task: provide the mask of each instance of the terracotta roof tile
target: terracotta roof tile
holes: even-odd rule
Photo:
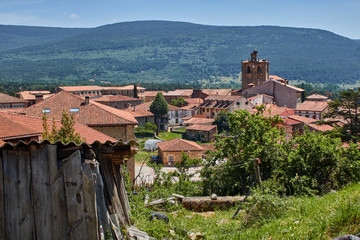
[[[169,92],[162,94],[165,96],[163,97],[168,96],[178,96],[189,97],[193,94],[193,90],[191,89],[176,89],[178,90],[170,91]]]
[[[329,99],[327,98],[329,97],[318,94],[313,94],[309,96],[305,99],[312,100],[324,100]]]
[[[131,114],[136,118],[137,117],[141,117],[154,116],[154,114],[149,111],[143,110],[136,110],[134,111],[130,109],[125,110],[127,111]]]
[[[139,96],[144,97],[156,97],[157,93],[160,92],[163,94],[166,92],[163,91],[146,91],[143,93],[139,93]]]
[[[232,90],[233,89],[203,89],[202,92],[209,95],[230,95]]]
[[[200,98],[186,98],[185,101],[190,104],[199,104],[203,103],[204,100]]]
[[[4,140],[4,139],[19,138],[27,136],[41,136],[43,129],[43,122],[42,118],[32,117],[21,115],[5,113],[0,113],[0,118],[2,123],[0,126],[0,138]],[[75,132],[79,133],[81,137],[85,139],[87,143],[91,144],[96,141],[103,142],[109,141],[116,142],[116,139],[110,137],[89,127],[85,125],[79,124],[74,125]],[[59,120],[55,122],[57,129],[58,129],[62,126]],[[52,126],[52,120],[48,120],[49,130],[51,130]]]
[[[195,142],[182,139],[178,138],[171,140],[157,143],[159,148],[163,151],[178,152],[184,151],[182,152],[193,151],[203,151],[203,147],[198,144]]]
[[[17,95],[19,95],[20,99],[23,99],[28,101],[33,100],[35,100],[36,96],[36,94],[42,94],[44,99],[47,98],[53,94],[50,94],[50,91],[20,91],[22,92],[18,92]]]
[[[295,111],[308,111],[321,112],[325,110],[328,106],[328,102],[326,101],[311,101],[307,100],[305,101],[296,107]]]
[[[188,124],[198,125],[203,124],[201,125],[208,124],[212,124],[215,120],[216,119],[204,118],[196,118],[194,117],[190,119],[183,122],[183,123],[187,125]]]
[[[186,130],[202,131],[210,131],[214,129],[216,129],[217,126],[215,125],[195,125],[197,124],[186,127]]]
[[[292,115],[287,117],[301,122],[308,123],[313,123],[319,121],[315,119],[314,119],[301,116],[297,115]]]
[[[141,101],[140,99],[126,96],[122,95],[103,95],[103,96],[98,98],[92,99],[93,101],[100,102],[107,102],[118,101],[116,102],[123,101]]]
[[[11,96],[3,93],[0,93],[0,104],[3,103],[24,103],[27,101],[18,98],[16,97]]]
[[[52,96],[48,98],[25,109],[25,114],[30,116],[41,117],[43,116],[43,109],[48,109],[51,111],[47,114],[49,118],[61,119],[63,109],[68,112],[72,109],[76,111],[71,113],[74,115],[75,122],[91,126],[128,125],[136,125],[137,122],[133,115],[126,111],[118,109],[113,108],[100,103],[95,102],[90,100],[88,105],[85,105],[84,99],[78,96],[74,95],[69,92],[63,91]]]
[[[333,129],[333,127],[329,125],[323,124],[324,125],[310,124],[312,123],[308,124],[309,127],[315,130],[323,132],[328,131],[334,130]]]

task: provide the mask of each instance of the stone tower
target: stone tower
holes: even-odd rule
[[[257,59],[257,52],[255,49],[251,54],[251,59],[242,62],[242,88],[243,90],[256,86],[260,85],[266,81],[269,80],[269,61]]]

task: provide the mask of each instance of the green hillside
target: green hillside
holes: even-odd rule
[[[65,28],[43,27],[38,27],[18,26],[4,25],[0,25],[0,51],[19,48],[24,47],[37,45],[52,42],[60,41],[67,38],[84,33],[88,29],[74,28]]]
[[[258,50],[260,58],[270,59],[270,72],[288,79],[303,80],[314,83],[354,83],[360,79],[360,58],[357,51],[360,46],[359,42],[323,30],[269,26],[247,27],[229,27],[209,26],[178,22],[156,21],[140,21],[114,24],[91,29],[68,29],[66,34],[61,32],[67,29],[54,29],[53,34],[46,43],[24,47],[24,41],[19,41],[19,49],[8,50],[0,52],[0,81],[57,81],[74,84],[78,81],[83,81],[92,78],[98,81],[109,81],[115,83],[135,82],[160,83],[167,83],[174,82],[191,84],[205,78],[206,83],[214,82],[217,77],[227,77],[235,82],[239,82],[238,75],[241,70],[241,61],[248,58],[254,49]],[[36,42],[36,37],[41,38],[41,33],[35,34],[29,26],[28,34],[23,34],[24,39],[28,35],[32,42]],[[6,46],[10,46],[11,40],[4,35],[2,40]],[[53,36],[63,35],[62,39]]]

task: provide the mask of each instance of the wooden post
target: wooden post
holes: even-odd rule
[[[260,189],[262,189],[261,178],[260,174],[260,170],[259,165],[261,162],[260,158],[254,158],[254,163],[255,173],[258,185],[259,185]]]

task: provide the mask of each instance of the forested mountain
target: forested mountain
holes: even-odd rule
[[[60,41],[75,35],[78,35],[88,30],[89,29],[77,28],[65,28],[43,27],[15,26],[7,25],[0,25],[0,51],[19,48],[22,47],[32,46],[46,43]]]
[[[270,59],[270,73],[289,79],[303,80],[314,83],[353,83],[360,79],[360,59],[359,54],[360,42],[346,38],[324,30],[269,26],[247,27],[234,27],[210,26],[179,22],[155,21],[140,21],[113,24],[90,29],[74,29],[52,28],[41,29],[32,27],[10,28],[7,34],[3,33],[0,26],[1,49],[0,56],[0,81],[52,81],[76,84],[76,81],[83,81],[92,78],[98,81],[109,81],[114,83],[141,82],[167,83],[172,82],[191,84],[203,79],[210,83],[217,77],[232,77],[236,79],[241,70],[241,61],[249,58],[251,52],[257,48],[260,58]],[[13,41],[14,36],[18,36],[17,41]],[[35,46],[27,46],[35,43],[40,43]]]

